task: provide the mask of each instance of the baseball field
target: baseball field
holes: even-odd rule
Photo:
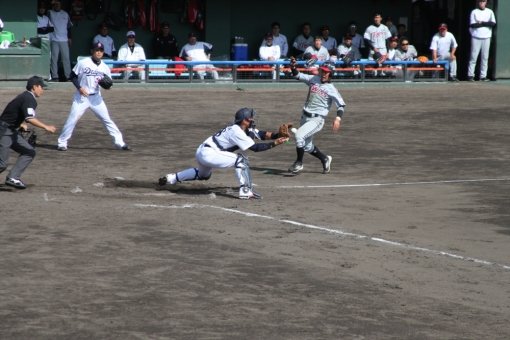
[[[286,171],[296,157],[292,142],[265,152],[249,154],[254,182],[263,200],[237,200],[237,181],[233,169],[216,170],[209,181],[188,182],[161,189],[156,183],[159,176],[195,165],[194,150],[204,139],[230,122],[237,108],[248,106],[257,109],[257,127],[274,131],[281,122],[298,122],[308,88],[302,84],[219,86],[210,84],[174,86],[156,85],[116,85],[104,94],[106,105],[133,151],[117,151],[99,121],[89,110],[78,124],[67,152],[56,151],[56,136],[38,130],[37,156],[22,178],[29,187],[22,191],[3,186],[5,172],[0,178],[0,339],[461,339],[510,339],[510,82],[423,84],[336,84],[347,104],[340,134],[331,132],[332,112],[314,142],[321,150],[333,157],[331,174],[323,175],[320,161],[305,154],[303,173],[291,175]],[[52,84],[39,100],[38,117],[61,128],[69,112],[73,91],[72,84]],[[25,88],[22,83],[18,88],[1,88],[0,97],[1,108]],[[17,155],[11,152],[10,165]]]

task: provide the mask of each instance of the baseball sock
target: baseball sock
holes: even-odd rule
[[[317,158],[322,162],[324,163],[326,159],[326,155],[321,152],[315,145],[314,148],[312,152],[311,151],[311,155]]]
[[[296,147],[297,157],[296,161],[297,161],[302,163],[303,162],[304,152],[304,148]]]

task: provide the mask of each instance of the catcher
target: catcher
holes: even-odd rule
[[[158,182],[161,187],[169,184],[173,185],[179,182],[198,180],[208,180],[212,174],[212,169],[217,168],[229,168],[234,167],[240,185],[239,194],[239,199],[260,199],[262,196],[253,190],[253,185],[248,158],[243,152],[249,149],[255,152],[265,151],[270,149],[285,142],[290,138],[288,133],[289,125],[285,124],[280,127],[279,132],[272,132],[259,130],[255,128],[255,110],[252,108],[241,108],[236,112],[233,123],[218,131],[204,141],[197,149],[195,156],[199,167],[193,167],[174,173],[170,173],[160,178]],[[267,140],[271,139],[274,141],[267,143],[256,143],[255,140]],[[279,133],[287,134],[283,136]],[[237,149],[241,151],[236,153]]]
[[[100,88],[110,89],[113,84],[109,67],[102,60],[104,53],[104,45],[100,42],[96,42],[92,45],[91,52],[91,57],[79,60],[71,73],[71,80],[77,90],[74,95],[71,110],[58,139],[58,143],[57,147],[59,151],[66,151],[68,147],[68,142],[71,137],[77,122],[89,107],[101,121],[111,137],[116,148],[123,150],[130,150],[129,146],[124,142],[122,134],[115,123],[111,119],[101,94]]]

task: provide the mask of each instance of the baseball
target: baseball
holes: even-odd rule
[[[291,127],[291,132],[295,134],[297,131],[297,129],[293,127],[292,129]]]

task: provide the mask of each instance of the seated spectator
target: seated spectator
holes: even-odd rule
[[[286,58],[288,54],[288,42],[286,36],[280,33],[280,24],[277,22],[273,22],[271,25],[271,32],[273,36],[273,44],[280,46],[281,56],[281,58]],[[261,41],[261,45],[262,47],[265,43],[265,39],[263,39],[262,43]]]
[[[399,44],[398,43],[398,39],[396,36],[392,36],[394,37],[389,38],[388,43],[387,56],[386,61],[394,61],[396,60],[397,48]],[[402,66],[398,65],[388,65],[386,73],[387,76],[393,77],[397,76],[399,74],[398,70],[400,70]]]
[[[293,47],[293,51],[292,55],[298,59],[302,59],[303,54],[306,49],[314,44],[314,38],[311,34],[311,24],[307,22],[302,25],[301,29],[302,33],[295,38],[292,47]]]
[[[337,51],[337,59],[343,62],[343,67],[352,67],[351,62],[360,60],[361,56],[360,52],[357,47],[353,46],[352,40],[352,36],[348,33],[344,35],[342,43],[338,46]],[[356,76],[360,73],[358,69],[359,65],[354,67],[357,68],[348,74]]]
[[[412,45],[410,45],[409,40],[404,37],[400,39],[399,47],[395,54],[395,60],[402,61],[415,61],[418,55],[416,48]],[[416,75],[416,71],[412,70],[412,66],[407,67],[407,80],[413,80]],[[398,75],[402,76],[402,72]]]
[[[170,26],[168,22],[163,22],[160,26],[160,30],[155,34],[153,41],[153,50],[154,58],[161,59],[165,59],[172,60],[179,55],[177,39],[170,31]]]
[[[144,48],[139,44],[135,42],[136,35],[134,31],[128,31],[126,35],[127,39],[127,43],[121,46],[118,53],[118,61],[145,61],[146,59]],[[131,63],[126,65],[126,67],[131,68],[142,68],[143,70],[127,72],[124,73],[124,76],[129,78],[130,77],[139,78],[142,82],[145,81],[145,64],[135,64]]]
[[[260,60],[267,61],[277,61],[281,56],[280,46],[273,44],[273,37],[272,33],[267,33],[265,37],[265,44],[259,47],[259,56]],[[276,65],[272,64],[271,66],[273,70],[272,73],[272,79],[276,79]]]
[[[317,59],[317,61],[322,62],[326,61],[330,59],[330,55],[328,51],[322,44],[323,43],[322,36],[316,36],[314,39],[314,44],[306,49],[303,55],[303,60]],[[319,65],[313,65],[311,70],[313,74],[318,74],[318,69]]]
[[[38,6],[37,15],[37,36],[41,38],[48,39],[49,39],[49,33],[53,32],[54,31],[54,27],[48,16],[46,14],[47,10],[45,6],[44,2],[39,2]]]
[[[349,25],[347,34],[348,33],[351,35],[352,39],[352,46],[356,47],[359,51],[362,57],[366,55],[365,51],[366,52],[364,39],[362,35],[358,33],[357,29],[358,29],[357,25],[355,22],[351,22]]]
[[[439,60],[449,60],[449,81],[458,81],[457,76],[456,50],[458,46],[457,42],[454,36],[451,32],[448,32],[448,28],[447,24],[443,23],[438,27],[438,32],[433,36],[430,48],[432,52],[432,58],[435,63]]]
[[[330,31],[329,26],[325,25],[323,25],[320,29],[320,33],[323,41],[322,42],[322,46],[323,46],[327,49],[329,54],[332,55],[336,55],[338,46],[337,41],[335,38],[330,36]]]
[[[107,24],[103,22],[103,23],[99,24],[98,28],[99,32],[92,40],[92,44],[99,42],[104,46],[104,51],[103,58],[109,59],[113,59],[117,57],[117,53],[114,42],[113,38],[109,34],[109,29]]]
[[[187,61],[210,61],[210,57],[213,47],[213,45],[207,42],[197,41],[197,35],[192,32],[188,34],[188,43],[183,46],[180,52],[180,57]],[[202,81],[205,77],[205,73],[210,73],[213,79],[218,79],[218,73],[215,69],[214,65],[210,64],[205,64],[201,65],[193,65],[193,69],[197,74]]]

